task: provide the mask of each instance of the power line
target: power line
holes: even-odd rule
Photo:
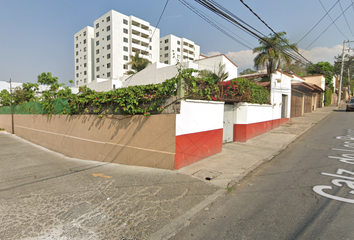
[[[179,0],[180,2],[196,14],[211,25],[229,37],[238,43],[246,47],[247,48],[252,50],[253,48],[250,47],[236,38],[231,35],[226,31],[216,24],[215,25],[214,21],[210,20],[210,18],[201,12],[190,4],[188,3],[184,0]],[[245,41],[247,40],[245,40],[238,36],[240,38]]]
[[[288,43],[289,42],[285,40],[278,35],[278,33],[277,33],[264,21],[245,3],[244,2],[243,0],[240,0],[242,4],[243,3],[258,19],[269,29],[280,39],[291,49],[298,54],[304,59],[308,62],[309,62],[308,60],[297,51],[291,47]]]
[[[346,39],[348,39],[344,34],[335,23],[329,14],[327,14],[328,16],[331,20],[338,30],[344,37]],[[321,1],[322,0],[319,0],[320,3],[325,11],[326,12],[327,12],[326,8],[324,6]],[[342,9],[343,15],[344,13]],[[338,1],[339,3],[341,2],[339,1]]]
[[[304,50],[302,53],[310,47],[314,42],[318,40],[318,38],[322,36],[329,28],[330,27],[333,25],[336,20],[338,20],[339,17],[351,7],[354,3],[354,2],[346,8],[342,14],[341,14],[328,26],[316,39],[305,49]]]
[[[347,19],[346,15],[345,15],[341,4],[339,0],[339,4],[344,16],[345,20],[350,31],[353,37],[354,37],[354,35],[350,26]]]
[[[313,26],[310,31],[305,34],[297,43],[297,44],[303,40],[310,32],[312,32],[315,27],[324,19],[327,15],[335,6],[336,5],[338,4],[339,0],[330,8],[331,9],[327,12],[326,13],[314,26]]]
[[[159,19],[152,35],[150,39],[149,43],[146,48],[145,51],[146,52],[152,40],[158,26],[161,19],[168,4],[169,0],[167,0],[161,14],[160,15]],[[129,78],[128,82],[127,82],[126,86],[127,88],[132,78],[135,74],[132,74]]]
[[[264,34],[263,34],[254,28],[250,27],[254,30],[259,33],[256,33],[242,24],[243,23],[245,23],[245,22],[231,13],[226,9],[220,5],[211,0],[208,1],[204,0],[195,0],[195,1],[213,12],[219,16],[223,18],[232,24],[236,26],[240,27],[249,34],[257,39],[261,41],[269,44],[283,53],[287,55],[291,58],[298,61],[302,62],[303,60],[298,57],[291,52],[279,45],[272,43],[265,39],[266,38]],[[246,26],[251,26],[250,25],[246,23]]]

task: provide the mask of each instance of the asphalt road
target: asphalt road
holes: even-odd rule
[[[260,239],[265,240],[284,239],[318,239],[325,240],[354,239],[353,223],[354,213],[354,113],[342,111],[337,111],[318,124],[292,144],[283,152],[268,163],[264,164],[235,187],[227,196],[213,203],[191,219],[191,223],[170,239],[174,240],[185,239],[191,240],[226,239]]]
[[[50,239],[91,240],[132,239],[143,240],[186,212],[220,189],[212,185],[183,174],[179,174],[173,171],[81,160],[66,157],[30,143],[10,134],[0,133],[0,240],[45,240]]]

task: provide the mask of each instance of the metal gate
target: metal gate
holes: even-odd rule
[[[233,142],[233,132],[234,118],[233,120],[234,114],[234,105],[229,104],[225,104],[224,106],[224,110],[223,129],[223,143]]]

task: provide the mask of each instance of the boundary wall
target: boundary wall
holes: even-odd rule
[[[233,140],[237,142],[245,142],[250,139],[267,132],[289,121],[289,118],[282,118],[280,113],[279,108],[275,108],[274,105],[264,105],[244,103],[239,103],[234,105],[234,131]]]

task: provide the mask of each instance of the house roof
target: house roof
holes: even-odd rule
[[[292,89],[294,89],[303,92],[323,92],[323,89],[315,84],[314,84],[303,82],[299,83],[292,83],[291,85]]]
[[[312,77],[316,77],[321,76],[325,78],[325,75],[321,74],[316,74],[318,75],[312,75],[304,76],[304,78]]]
[[[257,82],[256,84],[265,88],[268,90],[270,89],[270,82]]]

